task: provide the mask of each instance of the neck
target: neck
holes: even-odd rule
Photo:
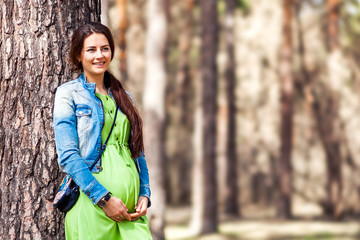
[[[95,76],[85,73],[86,80],[90,83],[95,83],[96,85],[96,91],[97,93],[106,94],[108,93],[106,88],[104,84],[104,74],[96,76]]]

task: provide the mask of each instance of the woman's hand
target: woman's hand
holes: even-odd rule
[[[130,221],[132,220],[129,214],[128,215],[128,210],[125,205],[120,199],[113,196],[111,196],[109,200],[103,208],[102,206],[102,209],[108,217],[115,221],[119,222],[123,220],[127,220]]]
[[[147,197],[145,196],[140,196],[138,200],[137,205],[135,211],[137,212],[133,213],[130,213],[131,221],[133,221],[137,220],[142,216],[146,215],[147,211],[148,201],[149,201]]]

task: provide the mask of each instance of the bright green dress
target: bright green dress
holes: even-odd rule
[[[115,125],[101,159],[102,171],[93,174],[100,183],[115,196],[121,199],[131,213],[135,212],[136,203],[138,199],[140,183],[138,173],[127,144],[130,136],[130,125],[129,121],[125,115],[119,111],[116,120]],[[96,205],[94,206],[88,197],[81,191],[77,202],[71,210],[67,212],[65,219],[66,240],[116,240],[120,239],[127,240],[145,240],[152,239],[149,229],[148,218],[144,216],[135,221],[126,221],[116,222],[106,216],[102,209]],[[109,96],[96,93],[103,103],[105,123],[102,132],[102,141],[105,142],[112,125],[115,114],[116,106],[113,99]]]

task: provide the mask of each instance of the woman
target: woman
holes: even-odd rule
[[[131,99],[118,80],[113,77],[107,70],[114,55],[114,41],[110,31],[107,27],[99,23],[91,23],[82,26],[74,32],[71,43],[70,58],[75,67],[82,71],[78,79],[68,82],[58,87],[55,98],[54,113],[54,127],[56,144],[60,169],[70,175],[82,191],[74,207],[67,212],[65,220],[66,239],[151,239],[146,213],[150,196],[149,179],[147,166],[143,153],[142,120]],[[102,145],[109,134],[116,113],[116,104],[120,109],[117,114],[115,125],[101,159],[90,172],[89,168],[96,158]]]

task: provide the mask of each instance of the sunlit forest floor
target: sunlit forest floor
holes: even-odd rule
[[[288,221],[283,221],[273,220],[269,218],[258,218],[259,214],[254,218],[248,217],[249,213],[244,219],[232,219],[221,216],[221,219],[218,233],[206,235],[199,237],[192,234],[188,226],[188,222],[190,218],[191,208],[181,208],[167,207],[166,218],[167,225],[165,232],[167,240],[356,240],[360,239],[360,222],[355,219],[351,219],[337,222],[321,219],[314,220],[308,219],[299,219]]]

